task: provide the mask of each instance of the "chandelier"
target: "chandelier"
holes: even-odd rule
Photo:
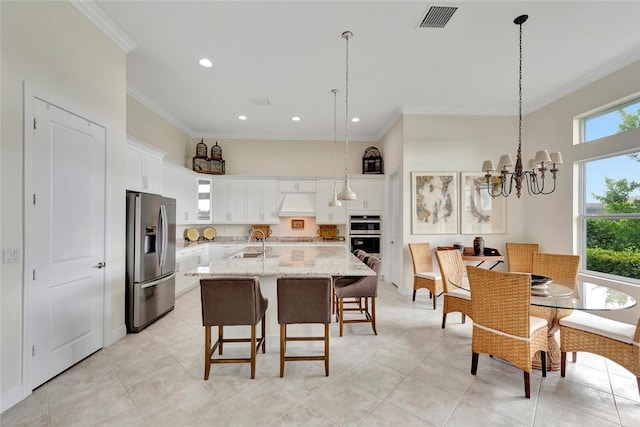
[[[337,200],[356,200],[357,198],[356,193],[352,191],[349,185],[348,170],[348,133],[349,111],[349,59],[348,50],[349,38],[353,36],[352,31],[344,31],[341,36],[346,40],[346,51],[345,96],[345,106],[346,104],[345,113],[345,174],[344,187],[337,196]]]
[[[333,166],[335,170],[336,158],[336,142],[337,138],[336,137],[337,131],[336,104],[336,100],[338,89],[332,89],[331,91],[333,94],[333,103],[334,117],[333,121],[334,125],[333,136]],[[333,187],[333,195],[331,199],[328,204],[329,207],[338,207],[343,206],[341,202],[337,197],[336,182],[334,178]]]
[[[501,155],[498,163],[497,170],[494,168],[493,161],[487,160],[483,161],[482,169],[486,174],[487,190],[492,197],[502,196],[507,197],[511,194],[515,183],[516,196],[520,198],[524,181],[527,191],[530,195],[549,194],[555,190],[558,169],[556,165],[563,164],[561,152],[554,152],[550,153],[546,150],[537,151],[534,159],[530,159],[527,164],[527,169],[523,168],[521,151],[522,143],[522,24],[528,19],[528,15],[522,15],[515,18],[514,23],[519,26],[519,83],[518,114],[519,118],[518,125],[518,146],[514,171],[508,169],[515,164],[510,154]],[[547,171],[551,171],[553,182],[552,188],[545,188],[545,180],[548,176]],[[491,171],[495,171],[500,174],[492,178]]]

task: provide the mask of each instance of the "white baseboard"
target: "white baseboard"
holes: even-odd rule
[[[0,413],[4,412],[18,403],[30,395],[32,391],[26,391],[21,383],[20,385],[16,386],[8,391],[0,395]]]
[[[125,326],[124,324],[119,327],[111,332],[110,334],[106,335],[105,336],[104,347],[108,347],[122,338],[126,336],[127,333],[126,328],[126,324]]]

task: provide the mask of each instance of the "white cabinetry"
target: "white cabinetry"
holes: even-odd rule
[[[347,202],[347,208],[349,212],[381,213],[383,209],[383,191],[384,179],[378,178],[350,178],[350,187],[356,194],[357,200]]]
[[[315,186],[315,180],[284,179],[280,179],[278,184],[280,193],[294,193],[298,192],[303,193],[313,193],[316,191]]]
[[[178,249],[176,252],[176,271],[175,290],[176,296],[178,296],[197,286],[199,282],[199,276],[190,275],[184,274],[197,271],[197,266],[206,266],[209,260],[208,250],[207,245],[197,245],[197,246]]]
[[[334,185],[334,180],[318,180],[316,183],[316,204],[316,224],[345,224],[347,216],[346,213],[346,204],[344,201],[340,207],[329,207],[328,204],[333,197]],[[337,193],[343,188],[343,181],[338,179],[335,183]]]
[[[176,204],[176,219],[178,225],[193,224],[196,222],[196,213],[197,195],[196,178],[195,173],[185,168],[179,167],[174,170],[174,180]]]
[[[126,190],[139,191],[156,194],[162,194],[162,168],[164,152],[158,149],[132,137],[127,136],[126,163]]]
[[[230,223],[247,224],[247,179],[242,179],[212,178],[213,207],[213,215],[212,222],[218,224]]]
[[[247,182],[247,219],[250,224],[279,224],[278,203],[278,181],[266,179],[249,179]]]

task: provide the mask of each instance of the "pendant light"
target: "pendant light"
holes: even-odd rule
[[[521,150],[522,146],[522,25],[528,20],[528,15],[520,15],[512,22],[519,26],[519,78],[518,117],[518,145],[514,172],[509,171],[509,167],[514,166],[513,159],[510,154],[504,154],[500,156],[497,169],[498,175],[492,179],[491,172],[495,170],[493,161],[487,160],[483,161],[482,169],[485,173],[488,193],[493,197],[503,196],[508,197],[512,192],[515,183],[516,196],[520,198],[524,186],[530,195],[544,195],[555,192],[558,166],[563,163],[561,152],[554,152],[550,153],[546,150],[537,151],[534,159],[529,159],[526,170],[523,166]],[[553,188],[545,187],[546,171],[551,171]]]
[[[345,96],[345,103],[346,107],[345,116],[345,174],[344,187],[341,192],[337,196],[338,200],[356,200],[357,198],[356,194],[349,188],[348,167],[348,133],[349,111],[349,61],[348,48],[349,40],[353,35],[353,33],[349,31],[344,31],[341,36],[346,40],[346,51]]]
[[[333,121],[334,125],[333,134],[333,168],[335,171],[336,159],[336,145],[337,137],[336,139],[337,131],[337,126],[336,103],[338,89],[332,89],[331,91],[333,94],[333,101],[334,116]],[[333,196],[327,205],[330,207],[341,207],[342,205],[341,201],[337,199],[336,181],[334,178],[333,185]]]

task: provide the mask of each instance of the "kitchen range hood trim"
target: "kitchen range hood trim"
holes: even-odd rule
[[[304,216],[316,216],[315,195],[314,193],[283,193],[279,211],[279,217]]]

